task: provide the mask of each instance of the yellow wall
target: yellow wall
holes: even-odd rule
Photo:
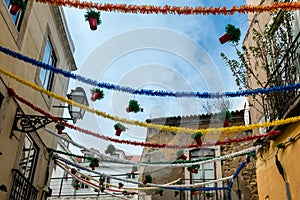
[[[270,146],[268,149],[258,156],[257,165],[257,180],[260,200],[268,199],[267,196],[272,200],[278,200],[287,199],[285,191],[285,184],[275,165],[275,154],[277,150],[276,144],[287,141],[289,137],[292,137],[299,133],[300,133],[300,123],[295,123],[287,127],[275,141],[271,141]],[[300,182],[300,175],[299,171],[300,161],[299,157],[300,153],[300,140],[295,141],[282,150],[279,150],[278,157],[284,169],[286,174],[287,180],[289,182],[292,199],[300,199],[300,192],[299,188]]]
[[[47,37],[49,36],[55,51],[58,60],[57,67],[69,71],[71,66],[75,67],[74,58],[65,51],[71,51],[63,42],[67,38],[63,38],[57,22],[57,15],[54,15],[53,10],[46,4],[41,4],[29,2],[25,12],[24,19],[20,31],[18,31],[11,18],[4,2],[0,0],[0,24],[1,30],[0,41],[0,45],[12,50],[33,58],[37,60],[42,60],[43,52]],[[19,160],[23,145],[24,133],[15,133],[15,137],[9,138],[17,105],[13,99],[7,94],[5,100],[6,104],[2,106],[1,111],[6,112],[1,114],[0,133],[0,150],[3,154],[0,158],[0,185],[5,184],[9,189],[8,193],[0,192],[0,199],[7,199],[9,195],[13,179],[11,169],[18,167]],[[56,148],[56,139],[40,129],[37,134],[31,133],[30,135],[37,144],[40,150],[34,178],[33,184],[39,191],[37,200],[41,198],[42,190],[48,188],[48,184],[46,180],[46,171],[50,161],[49,156],[39,137],[47,147]],[[0,76],[4,81],[7,86],[13,88],[18,95],[28,100],[35,105],[58,117],[62,116],[63,109],[53,108],[53,105],[60,105],[60,102],[51,98],[50,100],[44,95],[1,74]],[[17,75],[24,79],[36,84],[40,84],[39,77],[39,68],[10,57],[0,52],[0,67]],[[54,84],[52,90],[65,97],[69,80],[61,75],[55,75]],[[25,114],[30,114],[41,115],[20,102],[19,104]],[[55,131],[54,122],[46,127]],[[1,93],[7,93],[5,86],[1,85]],[[52,168],[49,172],[51,177]]]

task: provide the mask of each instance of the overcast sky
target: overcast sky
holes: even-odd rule
[[[70,32],[75,45],[75,59],[79,70],[74,72],[99,81],[141,89],[154,89],[170,91],[221,91],[236,91],[237,87],[229,69],[221,60],[220,53],[224,52],[227,56],[234,56],[234,49],[229,43],[221,45],[218,39],[224,33],[226,24],[232,24],[240,28],[244,37],[248,26],[247,15],[218,16],[210,15],[185,16],[153,14],[149,15],[101,12],[102,23],[96,31],[90,31],[88,23],[84,19],[85,10],[81,10],[73,8],[64,8]],[[144,121],[151,118],[174,116],[184,116],[204,113],[201,100],[169,97],[157,97],[141,96],[104,90],[105,95],[104,99],[94,102],[89,102],[91,107],[98,109],[112,115],[128,119]],[[244,1],[194,0],[126,1],[122,1],[118,3],[130,3],[163,5],[194,6],[228,6],[244,4]],[[77,125],[105,135],[114,137],[114,122],[86,112],[84,120],[78,122]],[[110,143],[79,133],[68,131],[72,138],[86,146],[95,148],[103,152]],[[121,135],[120,139],[126,139],[144,141],[147,129],[126,125],[129,129]],[[143,113],[127,113],[125,110],[130,99],[136,99],[144,109]],[[143,151],[141,147],[114,144],[117,148],[121,148],[129,154],[139,154]],[[84,88],[90,99],[91,86],[71,80],[70,89],[80,86]],[[232,110],[242,109],[243,101],[239,98],[234,98],[232,102]],[[106,3],[115,3],[118,1],[110,1]]]

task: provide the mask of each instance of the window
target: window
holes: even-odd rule
[[[26,135],[20,161],[19,164],[19,169],[22,174],[31,182],[32,182],[35,168],[36,162],[37,162],[38,150],[37,148],[31,139]]]
[[[48,38],[46,42],[43,59],[43,62],[52,66],[55,66],[57,61],[57,59],[55,55],[54,50],[49,38]],[[43,86],[46,90],[51,91],[53,83],[54,75],[53,71],[41,68],[40,72],[39,77]]]
[[[10,14],[11,17],[13,21],[16,26],[18,31],[20,31],[21,24],[23,20],[24,15],[24,11],[23,13],[21,9],[16,15],[14,15]],[[10,9],[11,4],[10,4],[9,0],[4,0],[5,4],[6,4],[8,9]]]
[[[199,170],[198,168],[198,173],[191,173],[191,184],[200,183],[209,181],[217,179],[216,178],[216,166],[214,162],[208,162],[210,163],[201,164]],[[201,148],[199,149],[191,150],[190,152],[190,156],[191,160],[199,159],[200,158],[215,157],[215,149],[205,148]],[[213,200],[217,199],[217,196],[216,191],[211,191],[204,193],[201,192],[196,195],[193,195],[195,198],[196,196],[205,198],[205,193],[210,193],[211,195],[210,199]],[[207,184],[202,187],[216,187],[216,183],[210,183],[212,184]]]

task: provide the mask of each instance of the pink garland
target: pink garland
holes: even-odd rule
[[[244,138],[229,139],[224,141],[210,142],[205,143],[201,145],[195,144],[186,145],[166,144],[161,144],[145,142],[141,142],[128,140],[122,140],[110,137],[100,134],[91,131],[86,129],[81,128],[60,120],[49,113],[34,105],[25,99],[17,95],[13,89],[9,87],[9,93],[21,102],[30,107],[34,110],[40,113],[53,120],[54,122],[63,124],[67,127],[92,136],[105,140],[117,143],[124,144],[147,147],[162,148],[185,149],[188,148],[205,147],[226,144],[235,143],[253,140],[274,135],[276,135],[281,134],[279,130],[269,132],[265,134],[243,137]]]

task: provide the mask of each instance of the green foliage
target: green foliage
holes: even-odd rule
[[[227,119],[231,119],[232,115],[231,116],[231,112],[226,109],[222,109],[218,114],[218,119],[222,120]]]
[[[96,92],[99,93],[99,98],[97,99],[101,99],[104,98],[104,94],[103,90],[102,90],[98,88],[94,88],[90,90],[92,91],[91,92],[92,94]]]
[[[131,100],[130,99],[129,104],[130,111],[132,111],[136,113],[140,111],[142,111],[140,107],[140,106],[136,100]]]
[[[63,131],[65,128],[66,127],[62,124],[58,123],[54,126],[58,129],[61,128]]]
[[[196,132],[194,135],[193,133],[191,137],[193,138],[191,139],[197,139],[202,137],[203,136],[202,132]]]
[[[152,183],[152,176],[148,174],[145,176],[145,178],[147,182],[148,183]]]
[[[127,128],[123,125],[120,123],[116,123],[114,126],[115,130],[120,129],[123,131],[125,131]]]
[[[235,27],[234,25],[228,24],[227,25],[225,28],[226,33],[230,38],[231,42],[235,43],[239,43],[238,42],[240,39],[241,33],[240,29]]]
[[[115,145],[109,144],[107,147],[107,148],[105,152],[105,153],[114,154],[116,150],[117,149],[113,146]]]
[[[100,12],[98,11],[91,10],[87,11],[85,15],[83,16],[85,16],[85,20],[88,21],[89,18],[92,18],[97,19],[97,25],[100,25],[102,22],[100,18]]]
[[[138,171],[138,170],[137,166],[133,166],[132,169],[132,171],[136,171],[134,172]]]
[[[25,11],[27,4],[27,0],[22,1],[24,0],[11,0],[9,1],[11,5],[12,4],[19,5],[20,6],[22,11]]]
[[[178,156],[176,157],[181,157],[184,153],[184,151],[183,150],[179,150],[180,151],[177,151],[176,155]]]

